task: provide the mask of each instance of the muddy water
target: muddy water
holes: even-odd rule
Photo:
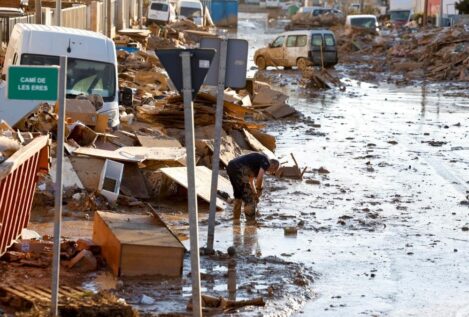
[[[261,295],[268,301],[265,309],[243,309],[239,315],[304,316],[469,316],[468,231],[461,230],[468,223],[469,207],[460,203],[469,194],[468,143],[469,101],[458,96],[468,87],[449,85],[421,84],[406,88],[374,83],[364,83],[345,78],[346,91],[316,91],[298,86],[299,74],[296,70],[286,71],[273,69],[257,73],[250,63],[250,74],[271,81],[275,87],[287,93],[293,106],[303,114],[302,119],[267,122],[267,130],[277,137],[277,154],[282,162],[293,164],[289,153],[294,153],[300,165],[308,167],[304,181],[267,179],[265,194],[260,206],[259,227],[241,225],[232,227],[229,210],[218,215],[215,236],[217,250],[224,250],[234,245],[238,254],[234,278],[237,289],[234,295],[230,290],[233,277],[229,268],[230,259],[225,257],[201,258],[203,293],[246,300]],[[91,289],[120,287],[117,294],[146,313],[184,311],[191,292],[189,255],[185,259],[182,279],[125,279],[118,281],[109,273],[101,273],[83,286]],[[283,22],[268,26],[263,15],[242,14],[238,36],[249,40],[251,57],[256,48],[264,45],[278,33]],[[91,220],[80,224],[65,221],[64,228],[69,237],[91,236]],[[299,287],[294,283],[301,274],[313,281],[312,289]],[[206,214],[201,214],[200,245],[206,244]],[[142,293],[158,300],[156,305],[139,305]],[[298,235],[284,236],[284,227],[298,227]],[[35,228],[43,234],[51,232],[51,225],[37,224]],[[347,72],[348,67],[338,65],[338,72]],[[330,173],[317,173],[320,167],[327,169]],[[313,179],[319,181],[319,185],[309,184]]]
[[[270,78],[290,96],[290,103],[304,114],[304,120],[270,124],[269,131],[278,137],[277,155],[286,162],[293,152],[300,165],[310,167],[305,177],[319,180],[321,185],[310,185],[305,182],[267,180],[268,190],[260,208],[262,215],[253,240],[247,232],[241,232],[251,243],[243,243],[226,223],[217,227],[216,248],[221,249],[233,244],[246,252],[263,256],[277,255],[287,260],[306,264],[319,274],[313,286],[316,296],[296,314],[307,316],[469,316],[468,231],[462,231],[468,221],[469,207],[461,203],[469,193],[469,141],[468,136],[469,103],[467,99],[447,96],[465,88],[450,85],[422,84],[404,88],[345,80],[347,91],[314,92],[297,86],[298,74],[294,71],[268,70],[259,75]],[[261,16],[243,15],[238,36],[249,39],[253,49],[274,37],[275,29],[262,30],[266,25]],[[298,236],[284,237],[284,226],[298,226]],[[327,175],[312,171],[322,166],[329,170]]]

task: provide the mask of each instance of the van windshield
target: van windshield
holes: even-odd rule
[[[390,13],[390,17],[391,21],[403,21],[407,22],[409,19],[411,12],[408,10],[404,10],[400,11],[391,11]]]
[[[151,10],[158,11],[164,11],[164,12],[168,11],[168,4],[162,3],[152,3],[151,6]]]
[[[98,95],[102,96],[105,102],[109,102],[114,101],[116,88],[115,69],[114,65],[110,63],[101,62],[72,58],[68,58],[67,63],[67,86],[66,91],[68,96],[89,95]],[[32,54],[22,54],[21,61],[21,65],[59,65],[59,57],[55,56]]]
[[[186,18],[195,17],[201,16],[201,10],[200,8],[182,7],[180,9],[180,15],[186,17]]]
[[[350,24],[354,27],[356,27],[372,29],[376,28],[376,20],[372,18],[353,18],[350,20]]]

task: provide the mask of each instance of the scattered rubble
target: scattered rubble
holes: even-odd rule
[[[301,13],[297,13],[291,17],[291,22],[284,28],[287,30],[297,30],[314,28],[321,27],[330,27],[338,25],[343,25],[345,21],[345,18],[332,13],[326,13],[318,16],[314,16],[310,13],[303,13],[299,12]]]
[[[417,32],[405,31],[398,33],[391,32],[385,35],[378,35],[361,30],[344,30],[340,28],[335,29],[339,51],[339,58],[342,63],[362,65],[366,65],[367,67],[352,74],[365,79],[372,73],[383,75],[387,72],[402,75],[406,81],[413,80],[448,81],[469,81],[468,67],[469,61],[467,55],[469,48],[469,33],[463,27],[453,27],[451,28],[443,28],[423,29]]]

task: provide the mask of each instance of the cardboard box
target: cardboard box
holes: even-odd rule
[[[66,117],[72,119],[72,122],[79,121],[89,126],[95,126],[97,122],[97,115],[96,110],[92,103],[88,100],[67,99],[66,110]]]

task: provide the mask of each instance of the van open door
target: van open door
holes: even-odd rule
[[[335,39],[332,34],[313,34],[311,40],[311,45],[310,58],[314,66],[332,66],[337,64],[338,60],[337,49]]]

